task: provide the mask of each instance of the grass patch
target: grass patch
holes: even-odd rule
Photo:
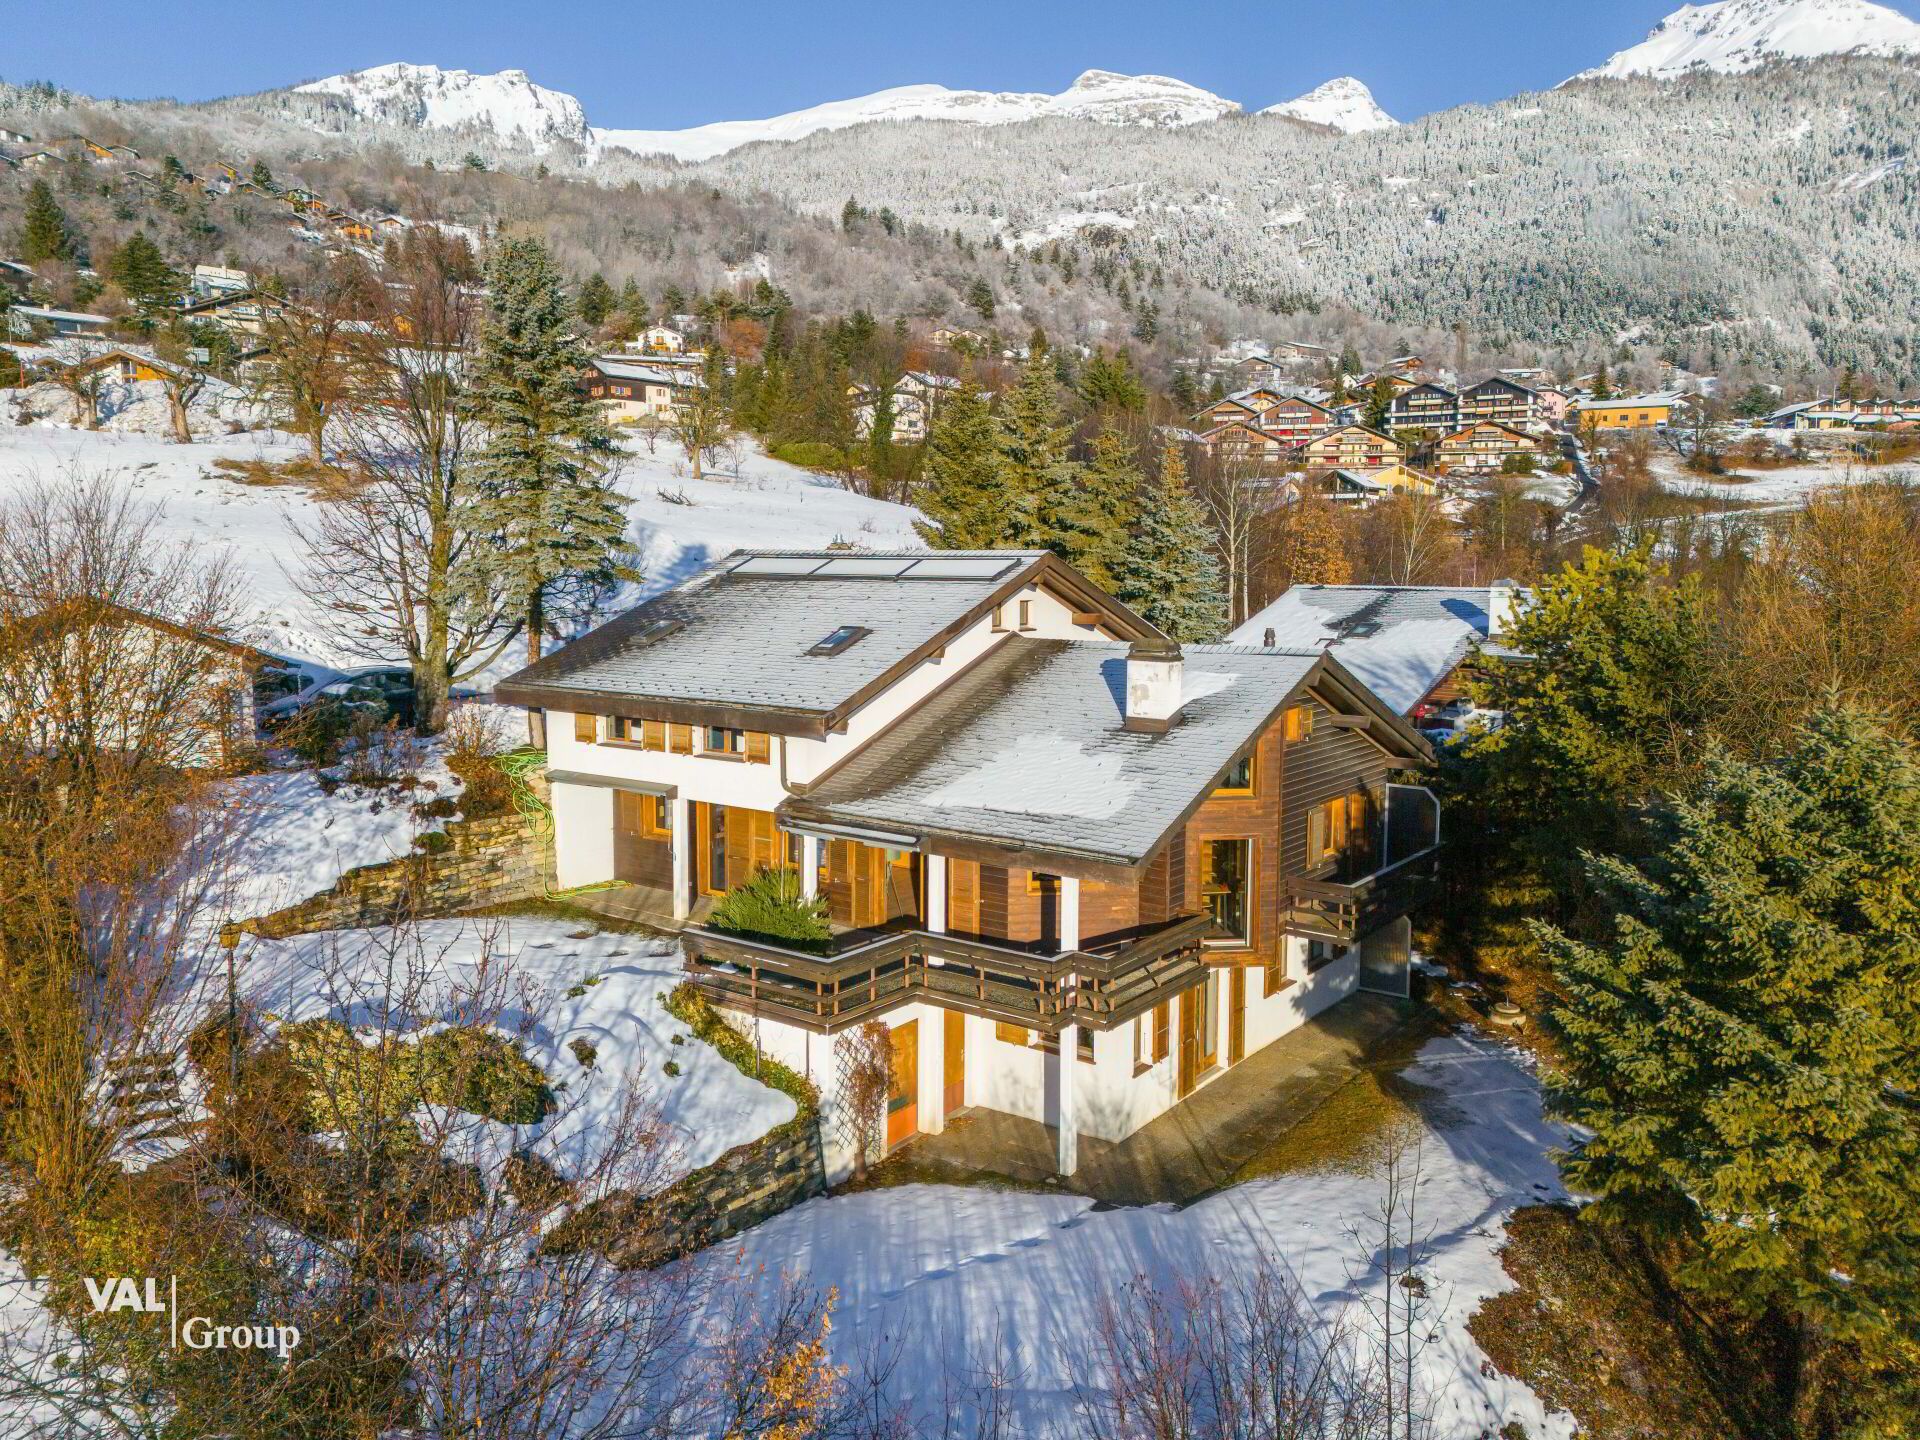
[[[1668,1279],[1681,1257],[1672,1246],[1662,1250],[1626,1227],[1584,1218],[1570,1205],[1519,1208],[1509,1219],[1501,1263],[1519,1288],[1489,1298],[1469,1320],[1468,1330],[1500,1370],[1523,1380],[1549,1406],[1573,1413],[1582,1433],[1611,1440],[1723,1440],[1729,1436],[1766,1437],[1787,1433],[1766,1382],[1776,1340],[1755,1322],[1703,1310]]]
[[[1425,1012],[1389,1034],[1324,1101],[1310,1108],[1239,1167],[1227,1183],[1236,1184],[1277,1175],[1330,1169],[1363,1172],[1371,1169],[1383,1138],[1395,1127],[1415,1123],[1442,1123],[1450,1118],[1435,1089],[1406,1080],[1402,1074],[1428,1040],[1449,1028],[1437,1014]]]
[[[349,475],[337,466],[315,463],[310,457],[297,457],[281,461],[223,457],[209,462],[215,477],[254,487],[295,486],[309,491],[318,498],[329,499],[345,498],[357,488]]]

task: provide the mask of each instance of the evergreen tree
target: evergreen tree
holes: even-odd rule
[[[1183,367],[1175,369],[1170,386],[1171,399],[1182,416],[1190,416],[1201,407],[1198,388],[1190,371]]]
[[[1124,411],[1136,411],[1145,407],[1146,391],[1124,351],[1107,352],[1103,350],[1095,353],[1081,370],[1078,389],[1085,403],[1093,409],[1107,408]]]
[[[1004,490],[997,423],[984,397],[970,378],[940,403],[925,448],[919,506],[928,519],[914,522],[916,530],[930,546],[943,549],[989,549],[1000,543]]]
[[[1351,582],[1352,567],[1342,523],[1332,502],[1309,493],[1287,507],[1282,549],[1283,571],[1287,585],[1337,585]]]
[[[1857,711],[1833,707],[1814,714],[1782,762],[1758,765],[1713,753],[1700,783],[1657,815],[1649,860],[1590,859],[1592,880],[1613,920],[1610,940],[1586,945],[1550,929],[1542,937],[1566,998],[1551,1015],[1560,1065],[1553,1091],[1558,1110],[1592,1136],[1565,1164],[1570,1185],[1598,1197],[1597,1211],[1679,1228],[1694,1244],[1680,1278],[1749,1312],[1780,1316],[1798,1348],[1784,1368],[1796,1390],[1781,1407],[1800,1434],[1895,1435],[1920,1409],[1914,1338],[1920,1332],[1920,1217],[1915,1178],[1920,1170],[1920,871],[1920,754]]]
[[[604,323],[615,306],[614,291],[600,272],[593,272],[580,284],[576,305],[581,320],[587,325],[596,329]]]
[[[1142,477],[1134,444],[1124,433],[1108,425],[1093,438],[1088,462],[1082,467],[1078,486],[1060,510],[1061,552],[1067,560],[1095,583],[1112,592],[1117,583],[1116,573],[1139,517]]]
[[[1388,424],[1393,393],[1392,383],[1388,377],[1382,375],[1374,383],[1370,390],[1361,421],[1366,427],[1385,433]]]
[[[578,381],[590,358],[573,334],[575,320],[562,275],[542,243],[523,238],[499,244],[487,267],[488,307],[471,371],[468,405],[485,438],[472,468],[477,495],[464,518],[469,529],[495,538],[487,568],[491,579],[522,599],[529,658],[538,658],[549,621],[585,609],[629,573],[624,504],[607,480],[616,455],[612,432]]]
[[[185,284],[183,277],[169,266],[158,246],[144,231],[135,231],[109,259],[105,267],[107,275],[140,310],[149,311],[169,305],[177,299]]]
[[[1610,381],[1610,375],[1608,363],[1603,360],[1598,367],[1591,390],[1592,397],[1596,400],[1604,401],[1614,398],[1614,391]]]
[[[1203,509],[1187,489],[1185,463],[1178,443],[1169,441],[1163,451],[1160,472],[1143,497],[1139,522],[1115,565],[1115,596],[1165,633],[1182,642],[1216,641],[1226,626],[1227,604],[1212,530]]]
[[[975,278],[967,291],[967,303],[983,321],[991,322],[994,318],[996,309],[993,291],[984,278]]]
[[[893,387],[890,383],[875,387],[868,437],[868,466],[875,479],[884,480],[891,478],[894,463],[893,434],[895,426],[895,413]]]
[[[1071,429],[1062,416],[1053,367],[1045,352],[1037,352],[1027,360],[1019,383],[1008,398],[999,424],[1004,488],[1001,535],[996,543],[1009,548],[1065,550],[1058,513],[1071,499],[1079,468],[1069,457]]]
[[[30,266],[52,261],[66,261],[74,258],[74,245],[66,217],[56,202],[51,189],[45,180],[36,180],[29,189],[25,203],[20,245],[20,258]]]
[[[251,183],[262,190],[271,190],[276,187],[271,169],[265,161],[257,159],[252,164],[250,175]]]

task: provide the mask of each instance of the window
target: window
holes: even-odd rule
[[[1170,1017],[1171,1007],[1169,1002],[1162,1002],[1152,1010],[1152,1060],[1156,1063],[1165,1059],[1170,1051]]]
[[[693,754],[693,726],[684,724],[668,724],[668,749],[672,754]]]
[[[745,732],[739,729],[716,726],[706,726],[702,752],[709,755],[739,757],[744,756],[745,748]]]
[[[1081,1062],[1091,1064],[1095,1062],[1094,1037],[1093,1031],[1085,1026],[1078,1026],[1076,1032],[1076,1057]]]
[[[574,737],[576,742],[591,744],[597,742],[597,717],[590,714],[576,713],[574,717]]]
[[[1263,966],[1263,998],[1270,997],[1278,993],[1286,987],[1285,967],[1282,959],[1272,959]]]
[[[1323,939],[1311,939],[1308,944],[1306,959],[1307,973],[1311,975],[1324,967],[1337,957],[1337,953],[1333,943]]]
[[[672,801],[664,795],[644,796],[641,808],[642,827],[641,832],[644,837],[657,839],[670,839],[672,832]]]
[[[1356,790],[1314,808],[1308,815],[1307,862],[1311,867],[1329,863],[1354,848],[1364,848],[1367,844],[1371,830],[1373,805],[1371,794],[1364,790]]]
[[[614,743],[628,744],[646,750],[663,752],[666,748],[666,727],[664,722],[617,716],[609,719],[609,740]]]
[[[1025,1028],[1004,1022],[995,1022],[995,1038],[1001,1042],[1025,1048],[1029,1043],[1029,1032]]]
[[[991,630],[996,633],[1004,633],[1007,628],[1004,622],[1004,607],[996,604],[991,611]]]
[[[1250,751],[1238,759],[1225,775],[1215,790],[1215,795],[1251,795],[1254,791],[1254,753]]]
[[[1285,713],[1283,721],[1283,732],[1285,741],[1290,744],[1304,741],[1310,738],[1313,730],[1313,712],[1310,706],[1303,704],[1289,707]]]
[[[1216,925],[1230,937],[1244,942],[1250,937],[1251,839],[1224,839],[1203,841],[1200,848],[1201,895]]]
[[[1020,630],[1025,631],[1033,629],[1032,616],[1032,604],[1030,600],[1023,599],[1018,602],[1018,622]]]
[[[840,654],[873,632],[868,629],[855,625],[842,625],[804,652],[810,656],[831,656]]]

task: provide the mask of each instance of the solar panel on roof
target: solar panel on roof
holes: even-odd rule
[[[869,578],[898,576],[913,564],[913,560],[896,557],[844,557],[829,560],[812,574],[817,578]]]
[[[995,578],[1014,569],[1021,563],[1019,558],[989,557],[938,557],[915,560],[908,578],[983,579]]]
[[[749,575],[793,578],[811,575],[827,562],[818,556],[800,557],[759,556],[750,558],[733,567],[730,573],[737,575]]]

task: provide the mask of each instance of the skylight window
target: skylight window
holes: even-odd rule
[[[842,653],[872,632],[867,628],[855,625],[842,625],[804,653],[811,656],[833,656]]]

